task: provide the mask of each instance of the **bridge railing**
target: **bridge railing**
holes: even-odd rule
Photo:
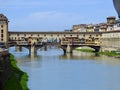
[[[30,44],[26,41],[16,41],[17,45],[27,45]]]
[[[42,45],[44,43],[40,42],[33,42],[31,43],[27,41],[17,41],[17,45]]]
[[[42,45],[44,43],[42,42],[34,42],[22,41],[10,41],[9,40],[8,45]]]
[[[43,45],[43,43],[42,42],[39,42],[35,43],[35,45]]]
[[[16,41],[8,41],[8,45],[16,45],[17,44]]]
[[[74,42],[66,41],[61,41],[61,45],[69,45],[67,44],[72,45],[100,45],[100,42],[98,41],[72,41]]]

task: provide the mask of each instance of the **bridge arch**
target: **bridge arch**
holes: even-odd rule
[[[68,53],[66,52],[70,53],[74,52],[72,51],[75,50],[75,48],[82,47],[86,47],[84,46],[89,47],[95,50],[93,51],[95,52],[99,52],[100,48],[100,46],[96,46],[88,45],[61,45],[62,50],[63,48],[64,53]]]

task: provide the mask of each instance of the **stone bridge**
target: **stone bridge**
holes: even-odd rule
[[[64,53],[72,53],[73,50],[78,47],[87,46],[92,48],[95,49],[96,52],[98,52],[100,48],[101,43],[101,39],[102,33],[100,32],[9,32],[9,38],[8,45],[9,47],[14,46],[16,46],[16,50],[20,51],[22,46],[23,47],[24,47],[29,49],[29,53],[30,55],[33,54],[37,54],[37,50],[44,47],[44,49],[47,49],[47,46],[56,46],[62,49],[63,49]]]

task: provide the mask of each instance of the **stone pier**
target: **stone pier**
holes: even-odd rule
[[[29,54],[30,56],[34,56],[37,55],[37,48],[33,45],[31,45],[29,49]]]
[[[16,53],[17,52],[21,52],[22,51],[22,47],[20,46],[15,46]]]
[[[72,53],[72,47],[68,44],[66,49],[66,53]]]

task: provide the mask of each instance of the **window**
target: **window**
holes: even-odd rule
[[[112,26],[110,29],[111,30],[113,30]]]
[[[98,37],[98,35],[95,36]]]
[[[3,38],[0,40],[3,41]]]
[[[2,28],[1,33],[3,33],[3,29]]]
[[[99,29],[94,29],[94,32],[99,32]]]
[[[3,25],[1,25],[1,28],[3,28]]]
[[[1,35],[2,39],[4,36],[2,33]]]
[[[118,22],[117,27],[120,27],[120,23],[119,24]]]

